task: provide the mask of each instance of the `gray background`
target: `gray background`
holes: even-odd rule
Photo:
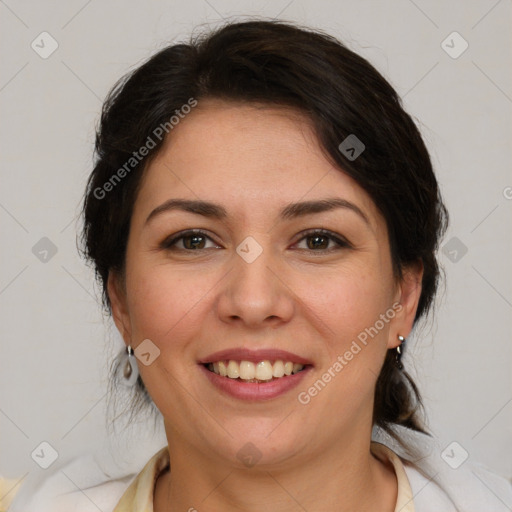
[[[474,459],[507,476],[512,477],[511,218],[512,201],[511,150],[511,1],[365,1],[293,0],[261,1],[209,0],[131,2],[94,0],[22,2],[0,1],[1,74],[0,85],[1,129],[1,173],[0,210],[2,253],[0,272],[1,355],[0,360],[0,475],[12,478],[43,471],[29,456],[43,440],[52,444],[62,461],[79,453],[97,452],[106,458],[114,455],[121,466],[135,469],[166,442],[161,430],[152,435],[151,424],[141,424],[113,440],[107,438],[105,427],[107,370],[110,360],[123,344],[111,321],[102,318],[92,273],[78,257],[75,237],[80,225],[78,214],[85,181],[91,169],[94,132],[104,95],[117,79],[167,43],[187,38],[193,28],[205,23],[213,27],[224,18],[257,15],[295,21],[323,29],[340,38],[378,68],[401,94],[406,109],[417,119],[431,154],[452,218],[440,257],[447,277],[434,322],[413,336],[405,363],[416,376],[426,404],[430,427],[444,447],[456,440]],[[46,30],[60,46],[45,60],[30,45]],[[46,236],[58,251],[42,262],[36,254]],[[455,59],[445,51],[447,43],[458,54],[462,41],[446,37],[456,30],[470,46]]]

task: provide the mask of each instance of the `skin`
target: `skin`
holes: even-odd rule
[[[320,148],[307,119],[291,109],[203,100],[171,133],[164,146],[148,166],[133,211],[127,248],[125,277],[110,273],[108,287],[114,320],[126,343],[134,348],[148,338],[160,349],[160,355],[148,366],[138,363],[145,385],[164,418],[172,471],[157,478],[154,511],[251,511],[268,509],[284,511],[394,511],[398,486],[393,468],[370,453],[374,386],[387,351],[399,345],[398,335],[408,337],[421,292],[421,265],[406,269],[400,282],[393,275],[386,223],[368,194],[354,180],[331,164]],[[201,372],[196,361],[216,351],[234,347],[284,349],[312,360],[314,368],[298,387],[273,400],[253,403],[222,395]],[[350,346],[360,332],[374,324],[397,301],[403,308],[306,406],[298,402],[297,394],[308,389]],[[152,209],[172,198],[208,200],[222,205],[228,211],[228,219],[218,220],[179,210],[169,211],[144,224]],[[342,208],[282,221],[277,212],[291,202],[340,197],[359,207],[369,222],[350,209]],[[199,250],[182,238],[173,249],[159,246],[171,235],[187,229],[203,229],[210,238],[199,238]],[[264,250],[254,262],[248,264],[235,250],[247,236],[252,236]],[[319,249],[303,232],[324,227],[351,244],[339,248],[333,239],[321,238]],[[237,458],[237,453],[249,441],[262,453],[256,465],[248,469]]]

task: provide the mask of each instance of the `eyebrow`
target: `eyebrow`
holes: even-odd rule
[[[330,211],[339,208],[343,208],[351,210],[361,218],[370,226],[370,222],[366,214],[356,205],[344,199],[335,197],[318,200],[291,203],[284,207],[280,212],[281,219],[288,220],[312,214]],[[145,222],[145,226],[154,218],[168,211],[179,210],[204,216],[208,218],[223,220],[227,218],[228,214],[225,208],[218,204],[206,201],[199,200],[177,199],[169,199],[154,209],[148,216]]]

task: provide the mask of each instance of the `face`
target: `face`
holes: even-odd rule
[[[345,173],[331,165],[322,152],[307,120],[292,110],[203,100],[174,130],[147,170],[134,206],[127,249],[125,286],[111,273],[108,287],[116,323],[127,344],[147,354],[137,362],[145,385],[164,418],[169,445],[176,443],[231,464],[241,464],[241,455],[255,450],[260,464],[295,464],[342,442],[369,442],[375,384],[387,350],[398,346],[398,335],[409,335],[420,293],[421,271],[407,271],[400,282],[393,275],[386,223],[368,194]],[[168,204],[176,199],[197,203]],[[257,377],[266,382],[246,382]]]

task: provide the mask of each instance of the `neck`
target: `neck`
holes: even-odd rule
[[[165,473],[156,481],[154,507],[155,512],[196,511],[205,512],[222,510],[227,512],[243,510],[248,512],[259,511],[264,507],[285,512],[303,510],[311,512],[321,510],[336,510],[342,512],[357,510],[361,512],[379,510],[385,512],[394,512],[397,496],[397,484],[394,470],[390,464],[382,462],[370,453],[370,435],[363,440],[360,435],[355,443],[339,440],[335,446],[331,445],[324,450],[315,452],[315,456],[295,454],[285,465],[260,467],[256,465],[246,469],[235,468],[224,460],[215,460],[196,450],[183,439],[170,439],[169,446],[171,471]]]

